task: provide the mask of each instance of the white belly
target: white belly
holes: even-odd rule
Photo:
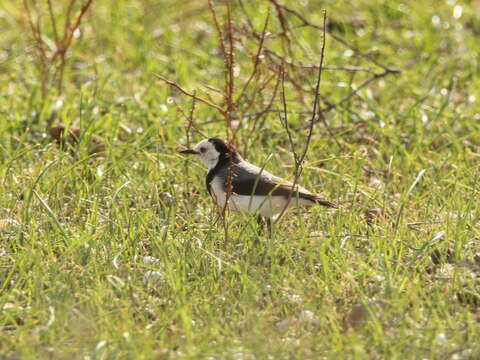
[[[272,217],[281,213],[287,204],[287,199],[282,196],[263,196],[257,195],[251,196],[243,195],[239,195],[232,193],[228,200],[228,205],[227,209],[230,210],[243,212],[251,214],[259,214],[265,217]],[[211,183],[211,190],[212,196],[217,204],[222,210],[225,206],[225,202],[226,196],[220,181],[214,179]],[[298,200],[292,197],[288,206],[295,204]]]

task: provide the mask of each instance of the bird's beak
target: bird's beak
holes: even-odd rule
[[[189,155],[196,155],[200,154],[199,152],[191,149],[186,149],[188,150],[179,151],[180,154]]]

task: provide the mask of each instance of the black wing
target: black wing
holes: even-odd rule
[[[268,196],[268,195],[288,197],[292,189],[292,185],[288,186],[287,184],[277,183],[263,177],[255,178],[248,178],[240,179],[236,176],[232,181],[233,188],[233,192],[239,195],[244,195],[248,196],[255,195]]]
[[[239,195],[244,195],[249,196],[253,195],[268,196],[282,196],[286,198],[290,197],[294,199],[298,196],[299,198],[311,201],[313,203],[329,207],[337,208],[337,205],[331,202],[324,200],[319,196],[308,191],[298,185],[295,185],[295,191],[291,192],[294,188],[293,183],[286,181],[271,174],[270,173],[255,166],[248,164],[249,166],[235,167],[232,182],[233,192]]]
[[[289,197],[292,190],[293,184],[275,176],[265,170],[263,170],[253,165],[243,162],[241,166],[234,166],[234,175],[232,180],[233,190],[236,194],[250,196],[251,194],[255,195],[268,196],[266,195],[282,196]],[[310,193],[306,190],[298,186],[298,185],[294,187],[301,192]]]

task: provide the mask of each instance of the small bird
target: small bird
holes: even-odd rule
[[[325,200],[301,187],[293,184],[245,161],[236,150],[229,143],[217,138],[203,139],[192,149],[180,151],[181,155],[197,155],[207,168],[206,185],[209,193],[220,208],[224,210],[227,197],[226,191],[227,185],[231,183],[231,193],[228,197],[227,209],[252,214],[257,214],[270,220],[274,219],[292,205],[313,205],[317,204],[333,208],[337,208],[336,204]]]

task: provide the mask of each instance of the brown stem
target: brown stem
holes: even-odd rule
[[[400,73],[400,70],[391,68],[379,62],[375,59],[369,55],[363,52],[359,49],[353,45],[349,43],[344,39],[340,36],[333,33],[329,30],[329,35],[335,40],[341,43],[352,50],[358,55],[368,60],[376,65],[380,67],[389,73]],[[323,31],[323,26],[315,24],[309,21],[301,14],[297,11],[287,6],[283,5],[277,5],[286,11],[290,13],[296,17],[302,22],[304,26],[312,27]]]
[[[282,68],[282,100],[284,112],[284,126],[288,136],[295,162],[295,168],[293,184],[286,204],[277,219],[277,221],[282,218],[291,201],[291,197],[298,187],[298,180],[303,170],[302,166],[308,150],[313,132],[315,121],[321,114],[321,108],[319,104],[320,97],[319,90],[320,92],[321,78],[325,52],[326,38],[326,25],[327,17],[326,10],[323,10],[323,14],[322,45],[318,70],[317,80],[315,88],[315,94],[310,123],[309,125],[307,139],[301,155],[299,157],[296,152],[292,136],[288,126],[287,111],[287,107],[284,84],[284,72]]]
[[[254,65],[252,72],[243,87],[239,95],[237,96],[236,103],[240,103],[239,102],[245,94],[245,92],[257,72],[260,61],[260,56],[263,49],[263,47],[265,39],[267,27],[269,22],[270,14],[270,10],[269,10],[265,21],[260,40],[257,52],[255,56],[255,60]]]
[[[234,93],[234,39],[232,26],[231,5],[231,0],[226,0],[227,14],[227,31],[229,46],[228,52],[228,56],[226,59],[226,63],[228,76],[228,80],[226,84],[226,90],[227,120],[227,124],[229,135],[229,141],[234,142],[234,134],[232,126],[232,120],[233,114],[235,110],[235,103],[233,99]]]
[[[196,101],[195,97],[192,97],[192,103],[190,109],[189,115],[187,119],[188,120],[186,130],[185,128],[186,136],[187,144],[186,144],[189,149],[191,148],[191,144],[190,133],[194,123],[193,115],[195,110]],[[187,180],[190,179],[188,162],[185,162],[185,173],[187,181],[186,188],[187,195],[188,194],[190,194],[190,182]],[[194,90],[193,95],[196,96],[195,92]]]
[[[184,94],[195,99],[196,100],[202,102],[207,105],[215,109],[225,116],[225,110],[218,105],[205,99],[198,96],[193,93],[189,93],[187,90],[183,89],[180,85],[175,82],[168,79],[160,75],[161,74],[154,73],[154,75],[162,81],[169,85],[174,87],[181,91]]]
[[[53,12],[53,8],[51,2],[51,0],[47,0],[48,7],[50,18],[51,21],[54,34],[55,43],[57,43],[59,42],[59,38],[56,24],[55,17]]]

